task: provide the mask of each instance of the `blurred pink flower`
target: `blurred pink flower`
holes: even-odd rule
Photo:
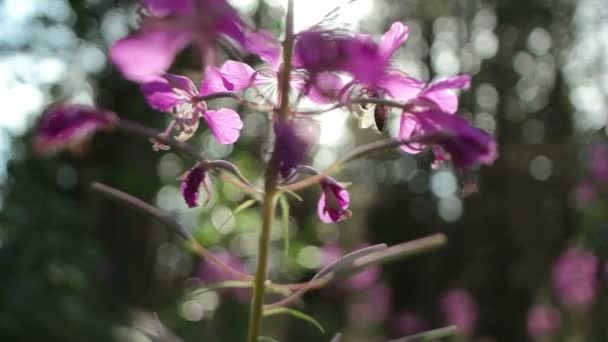
[[[557,260],[553,267],[553,286],[560,300],[565,306],[585,309],[592,305],[596,299],[598,288],[597,271],[598,273],[598,258],[592,253],[573,247],[565,251]]]
[[[393,322],[395,329],[400,336],[405,336],[417,334],[425,331],[429,328],[424,318],[418,313],[413,311],[403,311],[398,313],[396,317]]]
[[[552,335],[559,326],[560,322],[560,313],[555,307],[548,305],[541,304],[533,306],[528,313],[527,320],[527,329],[530,336],[537,338],[546,337]]]
[[[576,185],[572,193],[572,199],[577,208],[583,208],[589,205],[596,199],[597,195],[594,184],[589,180],[583,180]]]
[[[591,172],[591,174],[594,180],[601,183],[608,183],[608,145],[603,143],[594,143],[589,149],[587,159],[588,166]]]
[[[479,312],[478,306],[471,294],[465,289],[451,289],[442,295],[439,302],[440,308],[448,324],[457,326],[460,333],[466,335],[473,335],[478,318]]]
[[[347,314],[350,324],[366,324],[382,322],[387,319],[391,308],[391,288],[385,283],[381,282],[376,284],[364,291],[359,291],[355,292],[356,298],[349,302],[347,310]]]
[[[236,280],[235,276],[230,272],[224,269],[212,262],[202,260],[198,267],[195,276],[200,279],[206,284],[216,283],[231,280]],[[247,268],[241,261],[239,258],[225,251],[221,251],[213,253],[216,257],[227,265],[236,270],[242,272],[247,272]],[[243,288],[235,288],[230,290],[230,293],[234,294],[237,300],[242,303],[247,303],[250,299],[250,290]]]

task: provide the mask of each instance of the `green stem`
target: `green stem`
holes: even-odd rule
[[[269,251],[270,233],[277,199],[276,192],[266,192],[263,209],[262,218],[262,226],[260,234],[257,261],[257,268],[254,280],[254,291],[250,314],[248,342],[256,342],[260,335],[262,322],[264,299],[266,287],[267,267],[268,257]]]
[[[262,225],[259,238],[256,274],[254,280],[254,292],[251,306],[248,337],[248,342],[257,342],[262,328],[263,311],[267,277],[268,259],[270,239],[270,232],[274,215],[276,204],[278,197],[277,185],[279,178],[279,157],[276,152],[278,150],[275,143],[274,152],[269,162],[265,180],[265,188],[263,200]],[[294,41],[293,25],[294,11],[293,13],[294,5],[293,0],[288,0],[285,24],[285,39],[283,43],[283,69],[279,80],[280,84],[279,94],[280,102],[280,110],[277,120],[284,121],[289,119],[290,113],[289,93],[290,91],[290,79],[292,64],[292,57]]]

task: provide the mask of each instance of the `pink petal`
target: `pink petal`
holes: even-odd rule
[[[157,110],[166,112],[178,104],[184,102],[184,99],[175,94],[169,82],[164,77],[154,77],[153,80],[141,84],[140,88],[148,104],[153,108]]]
[[[263,60],[272,66],[273,68],[278,70],[280,62],[281,47],[279,43],[272,33],[266,30],[258,30],[245,33],[245,39],[244,48],[249,51],[259,56]]]
[[[401,140],[407,140],[414,139],[417,135],[420,129],[419,123],[415,116],[406,113],[401,117],[400,130],[399,128],[398,138]],[[411,143],[399,146],[404,151],[412,154],[416,154],[420,152],[425,149],[426,145],[419,143]]]
[[[313,81],[314,83],[309,85],[309,88],[306,94],[309,99],[315,103],[320,105],[332,103],[339,95],[340,90],[343,88],[344,84],[341,78],[337,74],[329,72],[318,73]],[[302,88],[304,88],[305,83],[302,83]],[[298,87],[297,83],[295,87]]]
[[[171,65],[175,57],[190,41],[191,37],[189,33],[181,31],[180,32],[158,31],[141,31],[116,42],[111,48],[110,53],[111,60],[121,72],[125,78],[139,83],[147,81],[153,77],[163,74]]]
[[[230,91],[227,89],[231,86],[226,82],[219,68],[212,66],[208,66],[205,70],[203,79],[200,88],[200,95],[204,96],[216,93]]]
[[[232,91],[237,91],[245,89],[252,85],[252,77],[255,72],[249,65],[239,62],[230,60],[225,62],[221,68],[221,73],[225,81],[230,85],[229,90]]]
[[[194,7],[193,0],[144,0],[143,3],[144,8],[153,16],[158,17],[163,17],[177,14],[186,15],[194,11]]]
[[[409,28],[400,22],[396,22],[391,25],[391,27],[381,38],[379,42],[379,46],[381,55],[387,59],[390,59],[398,48],[407,40],[409,33]]]
[[[238,113],[231,109],[223,108],[216,111],[214,110],[209,110],[203,113],[203,116],[212,133],[217,141],[221,144],[231,144],[237,141],[240,134],[243,124]]]
[[[182,91],[186,94],[190,96],[194,96],[198,95],[198,91],[196,87],[192,81],[188,77],[172,74],[167,73],[162,76],[168,81],[171,87]]]
[[[422,92],[421,97],[434,103],[443,111],[450,113],[455,113],[458,109],[459,99],[458,101],[458,96],[453,90],[460,89],[465,90],[469,88],[471,79],[469,75],[462,75],[445,79],[434,82],[430,85]]]
[[[407,102],[416,97],[424,86],[422,82],[397,72],[393,72],[385,75],[378,80],[377,86],[386,90],[391,97],[399,101]]]

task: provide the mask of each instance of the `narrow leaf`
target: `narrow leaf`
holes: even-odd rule
[[[267,336],[259,336],[258,338],[258,342],[281,342],[275,339]]]
[[[218,229],[220,232],[226,224],[240,212],[252,206],[256,203],[256,199],[251,199],[246,201],[237,207],[231,214],[222,224]]]
[[[291,196],[300,202],[304,202],[303,201],[302,197],[297,194],[297,193],[292,191],[286,190],[287,191],[283,191],[287,194]]]
[[[281,196],[279,199],[279,203],[281,207],[282,215],[282,226],[283,230],[284,248],[284,252],[286,257],[288,256],[290,244],[290,240],[289,219],[289,204],[285,196]]]
[[[321,333],[325,333],[324,329],[320,323],[310,316],[302,312],[290,308],[280,307],[278,308],[271,309],[264,311],[264,316],[270,316],[280,314],[287,314],[299,319],[303,320],[315,326]]]

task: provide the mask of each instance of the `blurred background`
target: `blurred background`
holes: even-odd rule
[[[306,323],[286,316],[266,321],[266,334],[283,341],[329,341],[333,333],[343,331],[347,341],[381,341],[455,323],[461,330],[453,341],[608,341],[608,300],[605,289],[608,284],[608,220],[606,208],[608,184],[608,146],[605,127],[608,120],[608,7],[604,0],[357,0],[340,8],[335,23],[379,35],[398,19],[409,25],[411,35],[395,61],[402,70],[425,80],[464,73],[473,75],[473,87],[462,95],[461,114],[498,139],[500,158],[493,166],[464,174],[447,168],[431,170],[430,155],[408,156],[396,151],[381,153],[354,163],[337,178],[351,183],[353,218],[335,225],[321,225],[316,216],[317,188],[303,192],[304,202],[292,201],[289,219],[291,246],[285,258],[281,222],[277,218],[271,261],[271,278],[283,281],[302,281],[339,255],[364,246],[383,242],[393,244],[439,232],[447,233],[450,243],[442,250],[366,271],[355,278],[306,295],[302,310],[319,320],[328,332],[325,336]],[[177,177],[193,165],[173,152],[153,152],[147,140],[118,133],[97,135],[80,154],[66,153],[42,161],[31,150],[32,130],[41,111],[55,100],[95,104],[157,129],[164,129],[168,117],[147,107],[136,85],[123,80],[107,60],[107,48],[138,25],[134,1],[106,0],[2,0],[0,8],[0,341],[242,341],[247,329],[247,290],[192,291],[226,276],[184,249],[179,240],[159,223],[92,193],[87,184],[99,180],[170,211],[202,244],[235,266],[252,272],[260,217],[256,205],[233,215],[234,210],[249,198],[216,179],[209,205],[188,210],[179,194]],[[268,156],[265,116],[240,109],[246,122],[242,137],[235,145],[217,145],[204,128],[191,140],[211,159],[225,158],[238,165],[249,179],[262,178],[261,162]],[[347,113],[336,111],[323,116],[321,138],[310,163],[321,168],[357,145],[380,137],[369,130],[363,131]],[[232,0],[232,4],[257,25],[280,33],[284,0]],[[296,29],[307,28],[345,0],[296,0]],[[173,70],[200,80],[200,63],[193,50],[182,54]],[[389,127],[396,130],[396,114]]]

